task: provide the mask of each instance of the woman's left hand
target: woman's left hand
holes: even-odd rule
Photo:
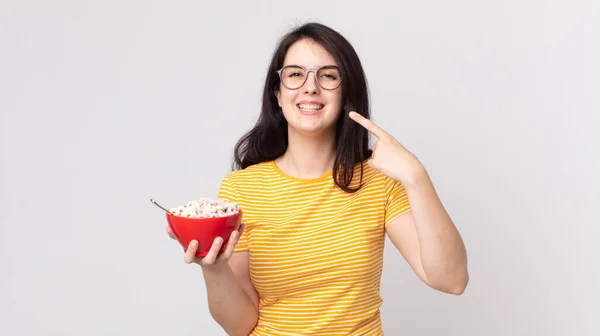
[[[374,123],[370,120],[355,112],[349,112],[350,118],[360,124],[377,138],[377,140],[372,148],[373,153],[371,158],[368,162],[369,165],[392,179],[399,182],[403,185],[411,185],[416,183],[424,175],[425,169],[417,157],[400,144],[395,138]]]

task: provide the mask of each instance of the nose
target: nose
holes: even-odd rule
[[[304,85],[304,89],[306,93],[317,93],[319,89],[319,87],[316,81],[316,74],[313,70],[313,72],[308,72],[306,81]],[[312,80],[311,78],[311,74],[313,75]]]

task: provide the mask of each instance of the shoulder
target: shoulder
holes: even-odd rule
[[[236,202],[243,202],[243,197],[256,188],[256,181],[261,181],[265,179],[260,177],[263,172],[267,170],[268,166],[268,162],[253,165],[243,169],[230,171],[222,178],[219,190],[219,198],[226,199]]]
[[[361,179],[361,172],[362,176],[363,183],[370,181],[382,181],[386,179],[386,176],[377,170],[372,167],[368,164],[368,160],[364,160],[366,161],[359,162],[355,164],[354,169],[353,180]]]
[[[264,162],[252,165],[244,169],[235,170],[228,173],[223,177],[224,182],[236,184],[242,183],[246,181],[251,181],[263,176],[271,171],[271,161],[266,161],[268,162]]]
[[[368,160],[357,163],[355,166],[353,178],[353,184],[359,182],[361,178],[361,163],[362,165],[362,183],[366,188],[381,187],[387,190],[401,185],[398,182],[390,178],[386,175],[377,170],[368,164]]]

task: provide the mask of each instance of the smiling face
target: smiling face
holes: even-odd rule
[[[325,90],[317,84],[314,72],[308,72],[306,81],[299,89],[291,90],[282,84],[276,93],[279,104],[288,123],[288,131],[309,134],[317,134],[327,132],[334,132],[336,122],[341,112],[342,106],[342,90],[341,85],[333,90]],[[309,69],[317,69],[324,66],[339,66],[332,55],[319,44],[309,39],[302,39],[291,45],[287,52],[283,66],[290,65],[299,65]],[[323,77],[319,79],[323,83],[327,80],[331,80],[331,73],[324,72]]]

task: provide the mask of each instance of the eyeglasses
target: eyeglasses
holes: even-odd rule
[[[317,84],[322,88],[326,90],[333,90],[337,88],[341,85],[342,81],[341,73],[338,67],[333,65],[329,65],[321,67],[318,69],[308,69],[299,65],[288,65],[277,71],[279,75],[282,84],[287,88],[291,90],[295,90],[303,86],[308,78],[308,74],[312,72],[314,73]]]

